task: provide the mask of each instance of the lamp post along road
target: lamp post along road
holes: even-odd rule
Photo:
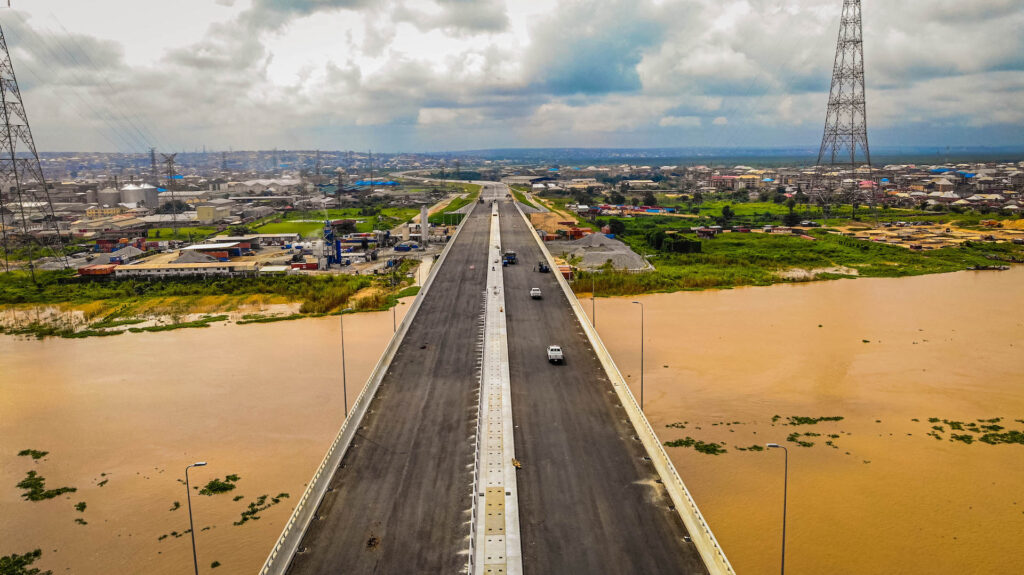
[[[340,318],[341,344],[342,374],[345,419],[347,419],[348,413],[347,384],[347,378],[345,360],[344,320],[344,315],[348,312],[352,311],[352,308],[347,308],[341,311]]]
[[[787,505],[788,485],[788,450],[786,447],[776,443],[769,443],[765,445],[770,448],[780,448],[784,450],[784,486],[783,509],[782,534],[781,567],[781,575],[784,575],[785,567],[786,526]]]
[[[592,275],[592,325],[596,330],[596,288],[595,277],[596,276]]]
[[[640,403],[641,411],[644,411],[644,314],[644,306],[642,302],[637,301],[633,301],[632,304],[637,304],[641,306],[641,332],[640,345],[641,357],[640,362],[641,366],[640,373]]]
[[[188,475],[188,470],[193,467],[200,467],[208,465],[205,461],[201,461],[188,465],[185,469],[187,502],[188,508],[193,556],[195,575],[198,575],[198,565],[194,529],[190,496],[190,487]]]

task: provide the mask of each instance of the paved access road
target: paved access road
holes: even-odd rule
[[[504,282],[516,455],[522,466],[517,475],[524,573],[529,575],[578,573],[595,574],[689,574],[708,573],[695,546],[684,541],[685,529],[650,463],[644,460],[645,452],[605,374],[553,273],[543,274],[533,270],[542,255],[525,222],[509,201],[501,200],[500,215],[503,248],[516,250],[521,263],[505,268]],[[546,362],[546,346],[560,344],[566,356],[566,365],[554,366]],[[543,300],[531,300],[528,291],[535,286],[543,291]]]
[[[481,354],[478,348],[491,214],[487,203],[474,210],[430,288],[378,392],[316,515],[288,571],[290,575],[347,573],[364,574],[458,573],[464,571],[467,560],[474,449],[479,381],[476,367]]]

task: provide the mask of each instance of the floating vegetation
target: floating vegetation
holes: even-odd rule
[[[242,495],[237,495],[231,500],[236,502],[244,498],[244,496]]]
[[[180,508],[181,506],[179,501],[174,501],[171,508],[170,507],[169,511],[174,511]]]
[[[211,564],[211,568],[216,568],[220,566],[221,566],[221,564],[220,562],[215,560]]]
[[[207,483],[199,492],[200,495],[205,495],[210,496],[230,491],[236,488],[236,484],[240,478],[238,475],[233,474],[225,477],[224,481],[222,481],[218,478],[216,478]]]
[[[86,510],[87,506],[86,502],[82,501],[84,502],[79,502],[75,505],[75,509],[79,512],[83,512]]]
[[[684,422],[676,422],[668,424],[664,427],[669,428],[684,429],[686,428],[686,424],[688,424],[688,420]]]
[[[1013,430],[1003,433],[988,433],[979,438],[979,441],[993,445],[1002,443],[1007,444],[1014,443],[1024,445],[1024,432]]]
[[[30,568],[33,563],[41,557],[42,553],[40,549],[36,549],[23,555],[14,554],[0,557],[0,575],[52,575],[52,571],[42,571],[37,568]]]
[[[45,487],[45,479],[34,471],[29,471],[25,479],[17,484],[18,488],[25,490],[22,494],[23,498],[30,501],[39,501],[57,497],[65,493],[70,493],[78,490],[73,487],[62,487],[57,489],[47,490]]]
[[[18,456],[28,456],[35,460],[38,460],[46,456],[50,452],[46,451],[42,451],[31,449],[24,449],[18,453]]]
[[[967,434],[952,434],[949,438],[953,441],[959,441],[967,444],[971,444],[974,440],[974,436]]]
[[[216,315],[214,316],[206,316],[198,320],[164,325],[159,325],[139,328],[135,327],[129,328],[128,331],[133,333],[150,332],[159,332],[168,331],[185,328],[202,327],[209,327],[212,323],[229,320],[229,315]]]
[[[256,501],[249,503],[246,509],[241,512],[241,516],[239,521],[233,522],[234,526],[240,526],[251,520],[255,521],[260,519],[259,513],[260,513],[279,503],[282,499],[290,497],[288,493],[280,493],[267,503],[268,495],[265,494],[258,497]]]
[[[97,484],[98,487],[102,487],[106,485],[108,483],[109,479],[104,479]]]
[[[787,436],[787,441],[795,443],[802,447],[811,447],[815,444],[813,442],[800,439],[803,434],[799,432],[793,432]]]
[[[841,421],[845,418],[841,416],[809,417],[799,416],[789,416],[785,425],[795,426],[798,425],[814,425],[820,422],[827,421]]]
[[[688,436],[687,438],[666,442],[665,445],[669,447],[681,447],[692,448],[701,453],[712,455],[717,455],[728,452],[721,446],[725,443],[720,444],[716,443],[709,443],[697,440]]]
[[[764,451],[765,447],[759,444],[755,444],[748,447],[742,447],[734,446],[735,449],[739,451]]]
[[[88,524],[84,519],[80,518],[76,518],[75,517],[74,522],[81,525],[86,525]]]

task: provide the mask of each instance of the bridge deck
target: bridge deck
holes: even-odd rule
[[[526,224],[509,202],[501,202],[502,241],[505,247],[516,251],[521,263],[505,268],[505,286],[516,452],[522,466],[517,476],[524,572],[529,574],[606,573],[626,574],[708,573],[696,548],[683,540],[686,531],[649,462],[644,461],[643,445],[632,437],[635,433],[553,273],[543,274],[532,270],[538,261],[544,259]],[[566,357],[565,366],[547,365],[545,351],[549,344],[561,345]],[[535,286],[543,291],[543,300],[531,300],[528,291]]]
[[[542,254],[512,202],[500,202],[502,245],[519,253],[520,264],[504,268],[505,302],[516,452],[522,466],[517,474],[523,571],[528,574],[600,573],[693,574],[708,573],[694,545],[684,542],[685,531],[634,433],[553,274],[541,274],[531,270]],[[473,455],[479,383],[477,371],[482,297],[486,281],[489,210],[477,209],[469,218],[420,309],[330,487],[288,571],[289,575],[339,573],[463,573],[468,559]],[[568,362],[563,366],[548,366],[544,352],[548,344],[561,344]],[[530,300],[528,289],[540,286],[545,299]]]
[[[448,255],[405,338],[352,445],[345,456],[318,511],[319,520],[314,518],[290,567],[288,574],[365,573],[456,573],[466,569],[472,482],[471,469],[477,405],[479,344],[482,297],[485,287],[490,210],[477,209],[467,222]]]

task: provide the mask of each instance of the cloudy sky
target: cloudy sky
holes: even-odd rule
[[[0,17],[40,150],[142,151],[152,145],[162,150],[303,148],[435,151],[507,147],[815,146],[820,140],[842,0],[304,0],[13,0],[13,9],[0,8]],[[1020,0],[864,0],[869,132],[873,146],[1024,145],[1024,7]]]

